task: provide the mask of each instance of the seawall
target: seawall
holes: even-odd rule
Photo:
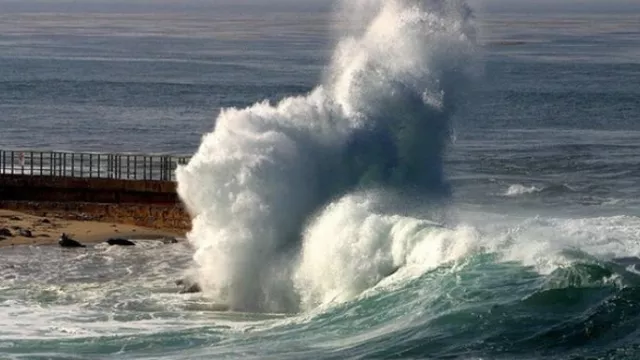
[[[0,175],[0,208],[21,211],[41,216],[63,213],[68,217],[115,222],[176,231],[187,231],[190,227],[190,217],[183,207],[176,192],[176,185],[174,181],[152,180],[135,180],[22,175]]]
[[[174,181],[148,180],[135,180],[92,178],[78,178],[24,175],[0,175],[0,199],[5,200],[39,201],[74,202],[112,203],[169,204],[175,204],[179,202]]]

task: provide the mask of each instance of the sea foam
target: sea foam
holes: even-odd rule
[[[387,243],[390,229],[396,232],[400,226],[393,221],[421,221],[382,216],[382,229],[371,228],[363,214],[340,210],[347,203],[355,201],[351,194],[364,191],[412,193],[433,198],[446,198],[449,190],[444,173],[442,158],[450,135],[450,118],[466,88],[472,70],[475,34],[470,10],[463,1],[370,0],[344,4],[339,14],[352,25],[343,28],[326,75],[320,85],[308,94],[287,98],[276,104],[261,102],[247,108],[222,110],[211,133],[205,135],[199,149],[188,164],[177,169],[178,193],[193,217],[193,227],[188,237],[196,249],[194,258],[202,285],[207,294],[235,309],[258,311],[298,311],[303,303],[327,298],[316,293],[342,291],[352,295],[372,284],[402,262],[384,260],[359,268],[349,267],[354,254],[337,257],[344,263],[331,265],[338,271],[326,273],[327,267],[307,263],[337,256],[329,239],[339,238],[344,248],[361,241],[348,234],[358,233],[375,238],[363,254],[393,251]],[[352,276],[370,278],[347,289],[342,286],[327,289],[327,282],[315,280],[322,276],[333,277]],[[328,230],[321,224],[332,223],[336,211],[346,218],[338,220],[354,228],[341,235],[339,227]],[[413,243],[398,251],[410,254]]]

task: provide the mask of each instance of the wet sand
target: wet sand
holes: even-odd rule
[[[50,214],[46,217],[36,216],[20,212],[0,209],[0,247],[23,245],[51,245],[56,244],[61,234],[65,233],[72,238],[82,243],[89,244],[103,242],[110,238],[143,239],[158,239],[167,237],[182,238],[185,234],[178,231],[171,231],[154,229],[112,222],[101,222],[89,220],[78,220],[65,218],[64,214]],[[9,231],[11,235],[3,235],[1,231]],[[32,232],[30,237],[26,231]]]

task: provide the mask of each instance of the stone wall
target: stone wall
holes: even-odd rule
[[[0,175],[0,208],[26,212],[41,216],[64,213],[67,217],[91,220],[115,222],[169,230],[187,231],[190,227],[190,217],[182,205],[176,192],[176,183],[168,181],[146,181],[136,180],[68,178],[21,175]]]
[[[0,200],[43,201],[57,201],[115,203],[166,204],[174,204],[179,202],[175,183],[170,181],[150,181],[138,180],[73,178],[23,175],[0,175]]]

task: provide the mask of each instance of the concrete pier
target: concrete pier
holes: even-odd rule
[[[186,231],[190,226],[190,219],[183,207],[176,192],[176,183],[172,180],[175,167],[185,159],[162,155],[156,156],[124,154],[77,154],[71,153],[4,151],[0,150],[0,208],[21,211],[41,216],[50,212],[74,214],[94,220],[117,222],[148,227]]]

